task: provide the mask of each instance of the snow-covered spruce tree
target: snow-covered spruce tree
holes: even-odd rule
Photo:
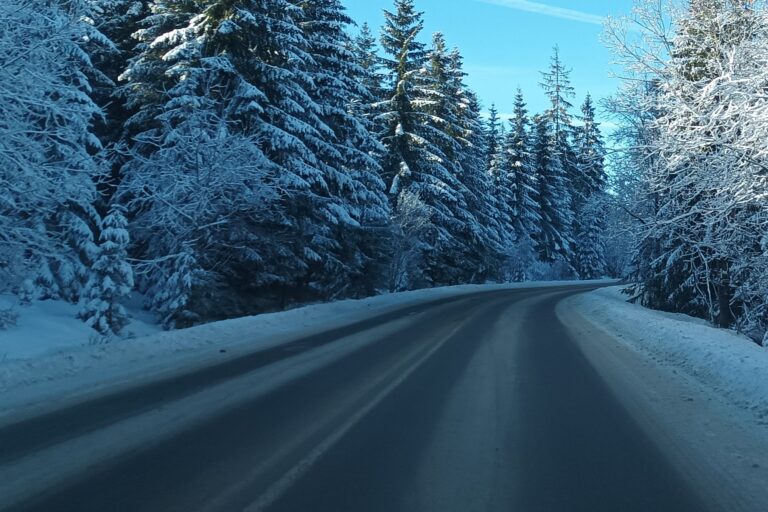
[[[565,173],[555,137],[556,133],[548,118],[537,114],[533,119],[532,157],[536,175],[538,210],[541,219],[536,234],[536,243],[540,258],[543,262],[552,263],[558,260],[569,261],[572,254],[573,241],[570,236],[573,220],[569,182]]]
[[[514,108],[514,116],[505,146],[504,161],[512,180],[509,185],[512,195],[510,199],[510,208],[514,231],[518,239],[527,237],[535,238],[541,217],[537,200],[537,186],[536,171],[532,157],[532,145],[530,133],[530,121],[522,91],[518,89],[515,99]]]
[[[323,298],[369,295],[386,283],[375,281],[383,275],[377,269],[386,250],[387,240],[382,235],[388,224],[389,206],[377,158],[383,150],[371,132],[372,123],[350,108],[354,105],[369,101],[374,93],[357,79],[363,75],[375,81],[374,68],[361,69],[351,51],[352,41],[346,30],[352,23],[339,0],[308,0],[301,3],[304,13],[301,24],[307,41],[311,60],[307,67],[311,77],[310,95],[319,107],[318,116],[320,123],[330,129],[326,143],[315,143],[313,148],[324,176],[324,187],[316,190],[323,202],[318,224],[331,220],[328,247],[322,254],[322,260],[311,266],[309,278]]]
[[[485,156],[485,143],[479,107],[474,97],[465,87],[461,55],[455,50],[449,51],[442,34],[436,33],[430,50],[427,71],[431,84],[428,93],[431,101],[424,107],[436,129],[433,135],[434,143],[445,157],[445,167],[453,179],[451,186],[455,199],[448,201],[443,200],[450,212],[453,222],[444,225],[447,236],[441,239],[437,247],[437,254],[429,262],[432,276],[442,275],[439,281],[445,283],[479,282],[487,279],[495,266],[491,258],[498,243],[493,243],[498,234],[489,230],[498,220],[487,214],[492,206],[484,160]]]
[[[515,281],[523,281],[532,277],[530,273],[531,265],[537,258],[534,241],[538,235],[541,218],[537,196],[537,187],[536,172],[531,152],[531,140],[529,132],[530,123],[522,91],[518,89],[515,97],[514,116],[511,122],[511,127],[503,142],[498,172],[494,176],[495,193],[508,224],[511,242],[507,247],[507,277]]]
[[[485,128],[486,139],[485,146],[486,144],[485,168],[492,174],[497,174],[502,143],[502,138],[500,134],[500,120],[498,116],[498,111],[494,103],[489,110],[489,114]]]
[[[580,179],[573,143],[575,129],[571,111],[573,107],[570,101],[575,95],[570,79],[570,72],[561,60],[559,48],[555,46],[548,71],[542,73],[542,79],[541,86],[549,100],[550,106],[542,115],[548,125],[551,132],[551,150],[553,155],[558,158],[564,181],[563,191],[567,194],[557,198],[558,203],[557,207],[569,211],[562,219],[569,219],[578,208],[578,203],[583,200],[573,188],[575,183]],[[573,232],[573,226],[568,224],[560,227],[563,237],[571,239]],[[565,256],[571,259],[573,246],[569,245]]]
[[[582,106],[581,125],[575,129],[575,148],[576,166],[578,170],[577,180],[571,183],[579,200],[575,202],[574,235],[574,265],[580,277],[588,280],[604,276],[606,271],[604,244],[600,237],[604,235],[600,230],[606,228],[597,205],[604,204],[603,197],[607,179],[605,169],[605,149],[600,129],[595,117],[595,109],[590,95],[588,94]]]
[[[440,257],[451,257],[451,253],[462,241],[455,236],[463,229],[463,218],[458,211],[464,209],[462,187],[455,174],[454,164],[445,154],[446,150],[458,150],[458,143],[446,132],[449,122],[429,112],[440,109],[439,94],[433,73],[428,72],[428,53],[424,45],[416,40],[423,25],[422,15],[414,9],[412,0],[396,0],[394,13],[385,12],[386,23],[382,35],[382,45],[388,57],[384,60],[387,71],[386,84],[389,98],[380,105],[381,111],[376,121],[383,127],[381,140],[385,147],[383,162],[383,174],[394,208],[401,193],[407,191],[417,196],[429,208],[431,219],[430,230],[423,234],[421,249],[430,255],[421,258],[427,266],[419,275],[411,274],[411,287],[458,283],[457,273],[460,269],[455,262],[438,262]]]
[[[607,197],[604,192],[598,192],[590,195],[581,208],[579,214],[576,246],[574,260],[576,268],[575,269],[581,279],[598,279],[606,276],[607,270],[605,252],[606,212]]]
[[[377,106],[381,111],[376,120],[382,129],[380,138],[386,149],[383,159],[382,175],[390,191],[391,199],[396,200],[404,177],[408,178],[412,172],[411,167],[415,168],[419,158],[426,159],[428,148],[421,149],[419,145],[423,138],[419,134],[410,132],[420,127],[426,116],[415,106],[425,94],[423,85],[425,80],[423,70],[427,56],[425,45],[416,39],[423,28],[423,13],[416,11],[412,0],[396,0],[393,12],[385,11],[385,25],[382,29],[381,45],[388,58],[381,59],[384,69],[384,86],[382,102]]]
[[[319,189],[327,196],[328,187],[313,148],[333,133],[318,118],[319,107],[307,93],[309,54],[299,23],[301,10],[279,0],[266,2],[209,2],[201,13],[183,13],[184,3],[157,4],[155,17],[162,19],[166,8],[177,18],[188,18],[187,24],[146,43],[147,52],[138,58],[139,71],[127,70],[128,89],[143,90],[156,81],[152,73],[159,72],[168,84],[165,102],[159,109],[150,103],[138,116],[158,112],[138,139],[134,168],[126,174],[125,197],[132,198],[137,230],[135,246],[141,259],[158,263],[158,275],[173,276],[163,263],[177,261],[184,247],[197,267],[192,299],[183,306],[199,316],[219,317],[251,312],[255,307],[273,307],[294,301],[297,287],[316,293],[306,282],[309,265],[321,260],[324,250],[330,243],[327,234],[342,214],[333,202],[317,195]],[[174,229],[155,229],[167,220]],[[321,147],[330,154],[338,154],[327,143]],[[152,242],[158,235],[165,238],[164,243]],[[155,286],[152,278],[141,281]],[[252,299],[261,291],[259,302]]]
[[[100,169],[92,156],[100,147],[90,128],[99,111],[89,97],[90,85],[86,75],[92,66],[81,45],[86,40],[105,40],[99,33],[83,21],[89,11],[81,1],[51,2],[39,0],[10,0],[0,3],[0,102],[3,112],[0,118],[0,260],[13,261],[14,275],[3,275],[1,287],[17,288],[21,281],[38,273],[37,281],[45,295],[76,301],[88,276],[88,266],[94,253],[93,228],[98,220],[92,207],[96,195],[94,180]]]
[[[458,179],[464,186],[465,200],[470,216],[467,216],[466,244],[468,251],[465,261],[470,265],[464,270],[465,276],[462,282],[484,282],[488,280],[500,280],[504,278],[502,266],[504,249],[511,234],[507,229],[504,214],[499,201],[494,193],[493,180],[485,166],[485,157],[487,153],[485,130],[479,99],[464,83],[466,74],[463,69],[463,60],[459,51],[455,49],[449,53],[449,79],[445,88],[446,96],[456,109],[457,130],[453,132],[461,148],[461,155],[458,159]]]
[[[381,67],[381,59],[378,54],[378,46],[376,38],[370,27],[367,23],[363,23],[358,34],[351,43],[351,48],[357,67],[356,81],[362,85],[362,91],[367,91],[367,96],[356,98],[353,107],[354,111],[372,122],[375,114],[374,105],[380,102],[384,97]],[[372,130],[377,133],[379,129],[374,123]]]
[[[167,93],[159,106],[149,94],[135,119],[149,128],[138,137],[135,152],[141,165],[133,171],[125,197],[135,196],[134,209],[150,224],[163,214],[142,215],[152,203],[159,211],[180,209],[189,213],[166,245],[138,241],[134,246],[150,248],[141,258],[149,262],[174,261],[182,246],[188,247],[198,268],[193,275],[208,284],[193,287],[193,298],[184,306],[209,316],[233,315],[264,307],[281,307],[290,303],[353,293],[368,285],[365,275],[379,237],[372,237],[369,228],[385,221],[387,211],[373,153],[379,149],[362,118],[349,113],[358,95],[366,93],[355,79],[359,70],[347,48],[350,41],[343,31],[348,20],[337,2],[304,2],[300,6],[285,0],[208,1],[198,4],[168,0],[158,1],[141,37],[150,37],[126,74],[127,90],[149,91],[160,82]],[[163,175],[164,191],[140,185],[151,173]],[[174,158],[183,165],[164,167]],[[141,171],[147,165],[155,171]],[[155,230],[141,230],[154,236]]]
[[[48,221],[51,230],[56,232],[58,238],[64,245],[60,253],[50,254],[44,260],[36,280],[44,296],[63,299],[73,303],[78,301],[83,288],[88,281],[92,264],[96,255],[96,246],[94,234],[98,229],[100,217],[93,205],[98,197],[95,191],[93,182],[87,184],[83,181],[83,186],[88,185],[88,195],[75,202],[61,206]],[[98,174],[94,174],[93,179],[97,178]]]
[[[541,86],[549,101],[550,107],[542,114],[549,124],[552,132],[553,143],[559,155],[560,160],[567,179],[571,181],[576,181],[577,172],[576,161],[573,148],[574,124],[571,112],[573,106],[570,100],[574,98],[575,93],[570,80],[570,70],[566,68],[560,57],[559,47],[555,46],[553,52],[548,71],[542,73],[542,79]]]
[[[605,190],[607,179],[605,168],[605,146],[599,124],[596,119],[596,111],[590,94],[587,95],[581,108],[580,125],[574,131],[574,147],[576,164],[578,171],[577,178],[573,183],[574,189],[578,191],[579,196],[588,199],[592,195]]]
[[[127,159],[126,149],[131,133],[126,130],[126,121],[135,113],[127,108],[127,98],[121,92],[119,86],[120,76],[126,69],[138,42],[132,35],[141,28],[140,24],[150,12],[150,0],[87,0],[92,8],[89,22],[107,38],[109,44],[99,41],[91,41],[86,48],[92,62],[95,73],[91,80],[93,87],[91,96],[104,114],[95,121],[94,133],[100,140],[103,150],[99,156],[109,168],[109,178],[101,180],[101,193],[108,202],[120,181],[122,166]]]
[[[178,75],[166,72],[172,67],[172,62],[184,58],[179,55],[170,54],[171,60],[164,60],[170,50],[183,44],[184,31],[190,24],[193,17],[200,13],[201,7],[182,0],[152,0],[149,4],[149,10],[143,10],[137,15],[139,19],[136,23],[140,28],[129,35],[136,43],[124,69],[118,77],[119,87],[117,94],[124,102],[123,107],[131,115],[123,125],[131,150],[141,150],[144,155],[151,153],[152,147],[143,147],[130,140],[134,135],[142,133],[157,127],[156,119],[168,98],[166,93],[177,84]],[[130,46],[130,41],[124,41],[125,46]]]
[[[340,246],[334,235],[334,227],[350,223],[350,213],[333,190],[335,176],[331,176],[326,163],[340,153],[334,145],[336,134],[323,118],[329,112],[313,98],[312,92],[317,75],[313,71],[312,46],[301,27],[306,15],[302,8],[284,0],[237,1],[239,9],[221,8],[223,22],[236,21],[236,26],[243,27],[225,38],[228,44],[221,48],[229,55],[237,55],[236,68],[265,96],[264,111],[254,120],[261,146],[266,156],[277,166],[274,187],[281,192],[281,206],[285,214],[281,217],[273,217],[267,230],[272,238],[271,243],[262,247],[261,267],[246,288],[247,293],[273,297],[283,305],[298,300],[311,300],[327,297],[335,292],[320,281],[316,270],[328,260],[330,269],[340,260]],[[253,16],[243,20],[239,18],[243,12]],[[354,136],[359,140],[367,135],[363,132]],[[360,173],[365,172],[369,178],[368,169],[359,168]],[[268,241],[261,237],[257,242],[263,244]],[[221,1],[222,7],[230,3]],[[361,153],[354,158],[364,158]]]
[[[127,250],[129,243],[127,224],[122,207],[114,205],[101,224],[98,250],[91,271],[91,275],[82,298],[79,316],[88,325],[104,335],[119,334],[128,322],[128,315],[120,301],[132,291],[134,283],[132,269],[127,260]]]

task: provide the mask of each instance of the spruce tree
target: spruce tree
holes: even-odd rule
[[[393,11],[384,10],[385,24],[382,30],[381,43],[383,50],[389,57],[381,61],[388,73],[386,78],[387,96],[391,98],[397,91],[399,82],[409,74],[420,69],[426,63],[427,55],[426,45],[416,39],[424,28],[423,13],[416,10],[413,0],[395,0]]]
[[[557,149],[556,133],[547,116],[538,115],[533,118],[534,129],[532,147],[533,164],[536,168],[538,209],[541,217],[536,237],[537,249],[542,261],[550,263],[558,260],[569,261],[572,254],[573,243],[570,237],[570,233],[573,221],[573,214],[570,208],[569,182],[562,167],[562,160]]]
[[[367,92],[367,97],[358,99],[357,111],[362,115],[371,118],[375,108],[375,104],[384,99],[382,68],[381,58],[377,55],[378,47],[376,38],[368,24],[363,22],[359,33],[351,43],[351,48],[357,67],[357,73],[356,80],[362,85],[362,89]]]
[[[461,138],[466,143],[460,164],[461,170],[460,179],[469,191],[467,203],[476,220],[470,232],[471,238],[472,257],[467,260],[474,269],[470,277],[470,282],[482,283],[491,280],[499,281],[505,278],[503,267],[505,250],[512,238],[512,233],[508,230],[503,206],[494,192],[494,180],[485,167],[484,157],[487,153],[480,102],[474,92],[465,89],[466,107],[461,110],[461,124],[465,129],[465,135]]]
[[[498,173],[495,177],[495,191],[505,218],[507,232],[505,277],[514,281],[523,281],[534,277],[534,268],[539,258],[536,245],[542,219],[539,208],[538,197],[538,184],[532,154],[530,124],[522,91],[518,89],[515,98],[513,118],[510,122],[510,130],[504,137]]]
[[[572,139],[574,132],[574,125],[571,113],[573,106],[570,101],[575,95],[574,89],[571,85],[570,78],[571,71],[566,68],[560,57],[559,47],[555,46],[548,71],[542,73],[542,80],[541,85],[550,102],[550,107],[545,111],[544,115],[551,128],[554,145],[558,151],[562,166],[568,178],[573,180],[576,172],[572,144]]]
[[[573,185],[579,199],[575,204],[574,237],[574,265],[581,278],[594,278],[603,276],[606,270],[604,243],[601,239],[603,235],[600,230],[605,228],[604,219],[599,218],[599,206],[605,190],[607,178],[604,167],[605,151],[599,126],[595,118],[595,110],[590,96],[588,94],[582,107],[581,124],[576,130],[575,144],[578,179]]]
[[[486,126],[486,149],[485,168],[492,174],[496,174],[499,161],[499,156],[502,138],[500,135],[500,121],[498,115],[498,111],[494,103],[492,104],[489,111],[489,115]]]
[[[91,22],[105,37],[107,41],[91,41],[87,48],[95,71],[91,96],[93,100],[103,111],[103,115],[96,119],[94,132],[100,140],[104,150],[101,156],[105,164],[108,179],[102,181],[102,193],[107,201],[118,185],[121,178],[121,169],[127,159],[125,148],[129,146],[131,136],[136,134],[126,130],[126,121],[136,113],[127,107],[128,99],[120,87],[120,77],[126,69],[138,42],[132,35],[142,28],[141,24],[150,13],[150,0],[88,0],[92,6]]]
[[[375,289],[375,283],[367,271],[375,258],[384,251],[383,240],[374,234],[381,228],[386,226],[389,215],[389,205],[380,176],[381,170],[376,158],[382,149],[370,131],[373,125],[366,119],[349,111],[351,106],[370,100],[373,94],[358,78],[365,75],[371,80],[375,79],[375,62],[365,62],[369,69],[361,69],[351,51],[352,41],[346,30],[352,23],[339,0],[309,0],[301,3],[304,13],[301,25],[308,43],[308,52],[312,60],[306,69],[311,75],[311,97],[318,104],[319,121],[330,129],[325,146],[319,145],[315,149],[327,190],[317,190],[318,196],[325,196],[326,210],[334,212],[338,219],[326,236],[330,237],[329,248],[338,247],[323,252],[322,265],[315,265],[311,270],[318,276],[312,278],[322,290],[323,296],[356,295]],[[325,218],[319,218],[317,223],[322,224]]]
[[[571,113],[572,105],[570,101],[575,95],[570,79],[570,72],[561,60],[559,48],[555,46],[548,71],[541,74],[543,78],[541,85],[550,102],[550,106],[543,115],[549,127],[551,134],[551,147],[552,155],[558,159],[564,182],[563,187],[559,187],[564,194],[552,199],[558,204],[554,207],[559,208],[568,213],[562,216],[566,222],[570,222],[569,218],[575,210],[579,201],[578,192],[574,190],[574,184],[579,180],[576,158],[572,142],[574,137],[574,125]],[[557,228],[565,239],[570,239],[573,231],[573,226],[568,223]]]
[[[340,245],[333,232],[336,226],[353,221],[334,191],[353,182],[339,170],[331,168],[326,162],[343,160],[335,143],[336,134],[326,121],[343,109],[337,97],[335,105],[319,105],[312,93],[320,76],[313,71],[312,47],[300,25],[306,17],[303,9],[285,0],[241,1],[208,0],[201,5],[175,0],[161,0],[141,36],[145,38],[144,51],[127,71],[128,86],[147,102],[136,119],[151,128],[138,137],[137,165],[126,193],[168,209],[138,186],[148,174],[142,163],[153,159],[160,140],[169,155],[194,149],[196,134],[210,164],[203,167],[206,180],[224,177],[191,201],[191,205],[207,203],[211,208],[196,209],[204,218],[190,222],[193,231],[181,230],[166,254],[177,255],[184,244],[192,251],[192,259],[206,272],[216,269],[215,278],[245,301],[240,307],[249,308],[250,297],[258,293],[268,302],[283,304],[320,297],[326,292],[313,269],[340,263]],[[183,184],[191,184],[198,168],[191,160],[186,167],[176,166],[181,179],[164,181],[175,199],[187,201]],[[166,159],[162,154],[148,164],[159,173],[167,172],[160,163]],[[212,246],[227,250],[226,265],[219,264]],[[236,194],[221,194],[216,187],[234,187]],[[150,244],[141,244],[149,249],[146,259],[158,260]],[[156,91],[161,83],[159,101],[143,91]],[[221,158],[216,160],[215,144],[221,146]],[[235,154],[242,153],[239,174]]]
[[[129,243],[129,237],[126,220],[121,207],[113,206],[101,225],[99,243],[89,282],[85,291],[79,316],[88,325],[104,335],[119,334],[128,322],[128,316],[121,302],[133,289],[133,271],[127,260],[127,251]]]
[[[425,86],[426,78],[423,72],[427,57],[425,46],[416,40],[423,27],[423,13],[416,11],[412,0],[396,0],[394,12],[385,11],[385,25],[382,30],[381,43],[384,51],[388,57],[382,60],[386,71],[385,80],[385,98],[381,105],[382,111],[376,120],[382,127],[380,138],[386,149],[384,157],[382,174],[393,198],[393,205],[399,192],[409,183],[412,174],[418,171],[419,163],[428,159],[442,161],[435,148],[419,144],[424,138],[418,131],[423,129],[426,114],[413,104],[425,101],[429,92]]]
[[[455,235],[462,230],[462,216],[457,214],[457,210],[464,209],[464,195],[461,190],[462,186],[455,174],[454,163],[445,153],[457,151],[458,145],[448,132],[451,122],[435,114],[442,109],[436,68],[428,69],[426,48],[416,40],[423,25],[422,14],[416,11],[411,0],[395,0],[395,13],[385,12],[386,21],[382,36],[382,45],[388,57],[384,62],[389,73],[385,80],[390,96],[382,105],[382,113],[376,118],[382,127],[381,140],[385,147],[383,162],[383,175],[388,187],[393,208],[401,203],[399,196],[405,192],[416,195],[430,212],[430,230],[424,234],[421,246],[424,262],[421,276],[411,275],[414,281],[410,286],[445,284],[454,284],[457,280],[458,261],[438,265],[433,257],[426,259],[428,253],[451,257],[451,250],[462,241]]]
[[[532,153],[530,130],[530,121],[522,91],[518,89],[515,97],[514,108],[514,116],[511,122],[511,128],[506,138],[505,143],[503,157],[504,172],[502,173],[505,192],[507,196],[506,203],[509,210],[513,229],[517,240],[523,240],[527,238],[535,238],[541,218],[538,202],[537,189],[538,185]]]
[[[605,251],[605,238],[606,224],[605,205],[606,199],[603,192],[594,193],[583,205],[579,213],[578,231],[575,250],[574,265],[576,272],[581,279],[598,279],[606,276],[607,270]]]
[[[456,169],[458,181],[462,183],[467,213],[462,217],[466,219],[466,232],[462,234],[460,239],[466,240],[466,253],[463,257],[464,277],[462,282],[483,282],[489,279],[502,279],[501,256],[507,235],[504,226],[504,216],[493,190],[493,180],[486,167],[487,143],[484,123],[478,98],[466,85],[462,57],[457,48],[449,52],[447,83],[444,89],[445,101],[454,108],[455,127],[451,131],[452,136],[457,140],[460,150]]]
[[[594,194],[604,191],[607,181],[604,162],[606,153],[600,126],[596,119],[596,112],[591,96],[588,93],[581,108],[580,126],[575,129],[575,138],[574,142],[576,157],[577,179],[572,183],[579,196],[587,200]]]

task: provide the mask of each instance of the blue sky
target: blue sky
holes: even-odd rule
[[[619,16],[630,12],[632,0],[474,0],[416,0],[417,9],[425,12],[425,32],[422,39],[428,40],[435,31],[444,32],[450,46],[458,46],[464,55],[469,85],[477,92],[486,108],[494,102],[501,113],[511,112],[515,88],[522,87],[530,108],[534,112],[546,109],[546,101],[538,84],[541,78],[540,71],[547,68],[553,45],[559,45],[562,59],[572,71],[572,80],[577,96],[574,102],[578,108],[588,90],[597,99],[611,95],[617,86],[617,81],[609,78],[611,55],[602,45],[599,39],[602,29],[599,22],[603,16]],[[377,33],[383,22],[382,10],[392,8],[393,0],[343,0],[350,14],[359,24],[366,20]]]

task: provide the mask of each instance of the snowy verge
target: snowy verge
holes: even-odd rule
[[[0,330],[0,361],[38,358],[73,347],[91,343],[99,343],[100,335],[77,318],[79,306],[58,300],[33,301],[30,305],[19,305],[16,296],[9,294],[0,294],[0,310],[10,310],[16,319],[12,326]],[[141,309],[142,298],[134,294],[125,305],[131,318],[130,323],[124,328],[124,338],[142,337],[162,332],[162,328],[156,323],[152,314]]]
[[[585,320],[631,349],[646,355],[659,364],[679,371],[715,392],[728,402],[754,415],[758,422],[768,425],[768,350],[757,345],[748,338],[733,331],[714,328],[705,321],[684,315],[653,311],[638,305],[626,302],[627,297],[621,293],[622,287],[609,287],[568,298],[569,305],[579,310]]]
[[[402,308],[432,301],[480,292],[510,289],[547,287],[589,283],[588,282],[538,282],[492,285],[470,285],[438,288],[377,296],[360,300],[348,300],[302,307],[287,311],[212,323],[182,330],[159,333],[100,345],[89,344],[87,337],[73,340],[71,334],[81,327],[61,328],[68,342],[63,343],[50,328],[36,332],[29,325],[23,332],[30,342],[39,344],[39,350],[28,351],[18,350],[18,340],[14,341],[17,357],[7,355],[0,365],[0,418],[23,409],[34,409],[56,400],[61,405],[142,382],[186,372],[251,352],[357,322]],[[0,332],[0,354],[5,343],[5,333]],[[48,336],[47,342],[33,339]],[[46,343],[49,350],[42,350]]]

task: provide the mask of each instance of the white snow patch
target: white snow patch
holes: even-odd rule
[[[10,309],[19,316],[15,325],[5,330],[0,330],[0,361],[38,358],[78,346],[98,341],[100,335],[76,317],[80,307],[63,301],[56,300],[34,301],[29,305],[19,305],[15,296],[3,293],[0,297],[0,309]],[[124,337],[129,338],[158,333],[163,330],[154,322],[154,315],[141,309],[139,296],[132,296],[125,306],[133,320],[124,330]]]
[[[569,298],[570,304],[580,310],[586,319],[630,348],[648,356],[662,365],[682,372],[709,389],[714,391],[728,402],[752,414],[762,423],[768,422],[768,350],[759,346],[746,337],[733,331],[715,328],[705,321],[684,315],[653,311],[638,305],[626,302],[627,296],[621,293],[622,287],[609,287]]]

